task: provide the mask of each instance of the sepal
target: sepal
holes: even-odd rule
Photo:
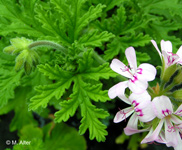
[[[25,39],[27,38],[21,37],[22,38],[16,37],[18,38],[14,38],[10,40],[11,45],[4,48],[3,51],[5,53],[16,55],[20,53],[22,51],[26,49],[28,49],[29,44],[33,42],[33,40]]]
[[[25,72],[26,74],[30,74],[32,70],[32,68],[36,66],[38,64],[39,60],[39,56],[36,51],[32,50],[26,50],[28,49],[24,50],[16,57],[15,71],[19,71],[20,69],[24,67]]]

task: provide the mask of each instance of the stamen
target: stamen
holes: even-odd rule
[[[166,131],[171,132],[173,131],[174,133],[176,131],[174,126],[170,125],[172,126],[168,126],[168,130]]]
[[[142,68],[138,68],[137,71],[138,74],[142,74],[143,69]]]
[[[132,103],[134,106],[135,107],[139,105],[139,102],[138,104],[136,100],[133,100]]]
[[[176,60],[178,60],[179,59],[179,56],[177,54],[173,54],[174,53],[168,52],[168,54],[171,54],[167,56],[167,60],[168,60],[167,65],[171,65],[174,64],[174,61],[175,63],[179,63]],[[176,62],[175,61],[176,61]]]
[[[121,111],[119,112],[124,116],[121,118],[125,117],[125,123],[126,121],[126,116],[127,112],[123,112],[125,111],[120,109],[121,108],[117,108]]]
[[[129,71],[129,67],[127,66],[123,67],[125,68],[119,68],[124,72]]]
[[[164,117],[169,116],[167,115],[171,114],[171,111],[167,109],[166,110],[162,110],[162,115],[163,113]],[[166,113],[167,113],[167,114],[166,115]]]
[[[142,117],[144,115],[141,109],[135,108],[135,112],[137,113],[137,116],[141,116]]]
[[[182,110],[180,110],[175,113],[177,115],[181,114]]]
[[[146,144],[152,144],[159,145],[161,144],[154,142],[156,141],[151,141],[153,142],[149,142]]]
[[[136,75],[133,76],[134,79],[129,79],[132,81],[130,82],[136,83],[134,82],[138,80],[138,79]]]
[[[131,72],[132,68],[129,67],[129,63],[126,67],[125,65],[124,68],[120,68],[123,72],[127,72],[126,71],[132,75],[133,77],[133,73]]]

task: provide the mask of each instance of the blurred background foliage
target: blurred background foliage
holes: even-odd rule
[[[169,40],[173,43],[173,50],[175,53],[182,43],[181,32],[182,34],[182,0],[176,0],[100,0],[0,0],[0,34],[1,38],[0,43],[0,113],[1,117],[0,122],[1,127],[0,131],[0,149],[12,150],[44,150],[48,149],[57,150],[82,150],[86,149],[91,150],[111,149],[120,150],[150,150],[169,149],[165,145],[151,144],[140,145],[140,142],[147,133],[137,134],[129,137],[123,134],[123,129],[126,125],[126,121],[115,125],[113,122],[113,118],[119,107],[124,109],[125,105],[118,98],[110,100],[107,95],[107,90],[119,81],[124,80],[124,78],[118,77],[109,67],[109,63],[113,58],[117,58],[126,63],[124,54],[126,47],[133,46],[136,50],[138,65],[142,62],[147,62],[157,66],[162,64],[157,52],[149,40],[154,39],[159,43],[162,39]],[[3,49],[10,44],[9,40],[17,37],[24,37],[35,41],[40,40],[49,40],[60,44],[67,49],[67,55],[63,56],[55,49],[39,47],[36,50],[40,57],[39,65],[35,67],[28,76],[23,69],[17,72],[14,69],[16,55],[3,54]],[[32,141],[29,146],[6,144],[6,140],[23,140]],[[149,84],[155,85],[159,78],[159,70],[156,80]],[[68,84],[67,78],[72,79]]]

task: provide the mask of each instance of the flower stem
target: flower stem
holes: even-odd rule
[[[43,46],[47,47],[51,47],[57,50],[59,50],[65,55],[67,53],[66,48],[65,48],[62,46],[58,44],[51,41],[41,40],[43,41],[36,41],[32,43],[27,47],[30,49],[31,49],[39,47],[43,47]],[[93,56],[93,57],[100,65],[104,63],[105,63],[107,62],[94,51]],[[121,76],[119,76],[116,78],[120,81],[122,81],[126,80],[126,78]]]
[[[149,86],[147,90],[150,95],[154,95],[154,90]]]
[[[44,47],[42,46],[48,47],[55,48],[53,49],[59,50],[64,54],[66,54],[66,49],[62,46],[58,44],[51,41],[48,41],[45,40],[41,41],[36,41],[32,43],[27,47],[30,49],[31,49],[39,47]]]
[[[161,94],[162,95],[163,95],[171,90],[171,89],[177,84],[173,83],[171,84],[159,93]]]

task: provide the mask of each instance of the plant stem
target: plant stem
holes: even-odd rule
[[[48,41],[45,40],[41,41],[36,41],[32,43],[27,47],[30,49],[32,49],[38,47],[44,47],[42,46],[48,47],[55,48],[53,49],[59,50],[64,54],[66,54],[66,49],[62,46],[58,44],[51,41]]]
[[[57,50],[60,50],[65,56],[67,52],[66,50],[67,49],[62,46],[58,44],[51,41],[41,40],[43,41],[36,41],[32,43],[27,47],[30,49],[32,49],[38,47],[43,47],[43,46],[47,47],[51,47]],[[107,62],[94,51],[93,56],[93,57],[100,65],[104,63],[105,63]],[[117,76],[116,78],[120,81],[122,81],[126,80],[126,78],[121,76]]]
[[[147,90],[150,95],[154,95],[154,90],[149,86]]]
[[[169,92],[169,90],[170,90],[177,84],[173,83],[171,84],[163,90],[161,91],[161,95],[163,95],[167,92]]]

